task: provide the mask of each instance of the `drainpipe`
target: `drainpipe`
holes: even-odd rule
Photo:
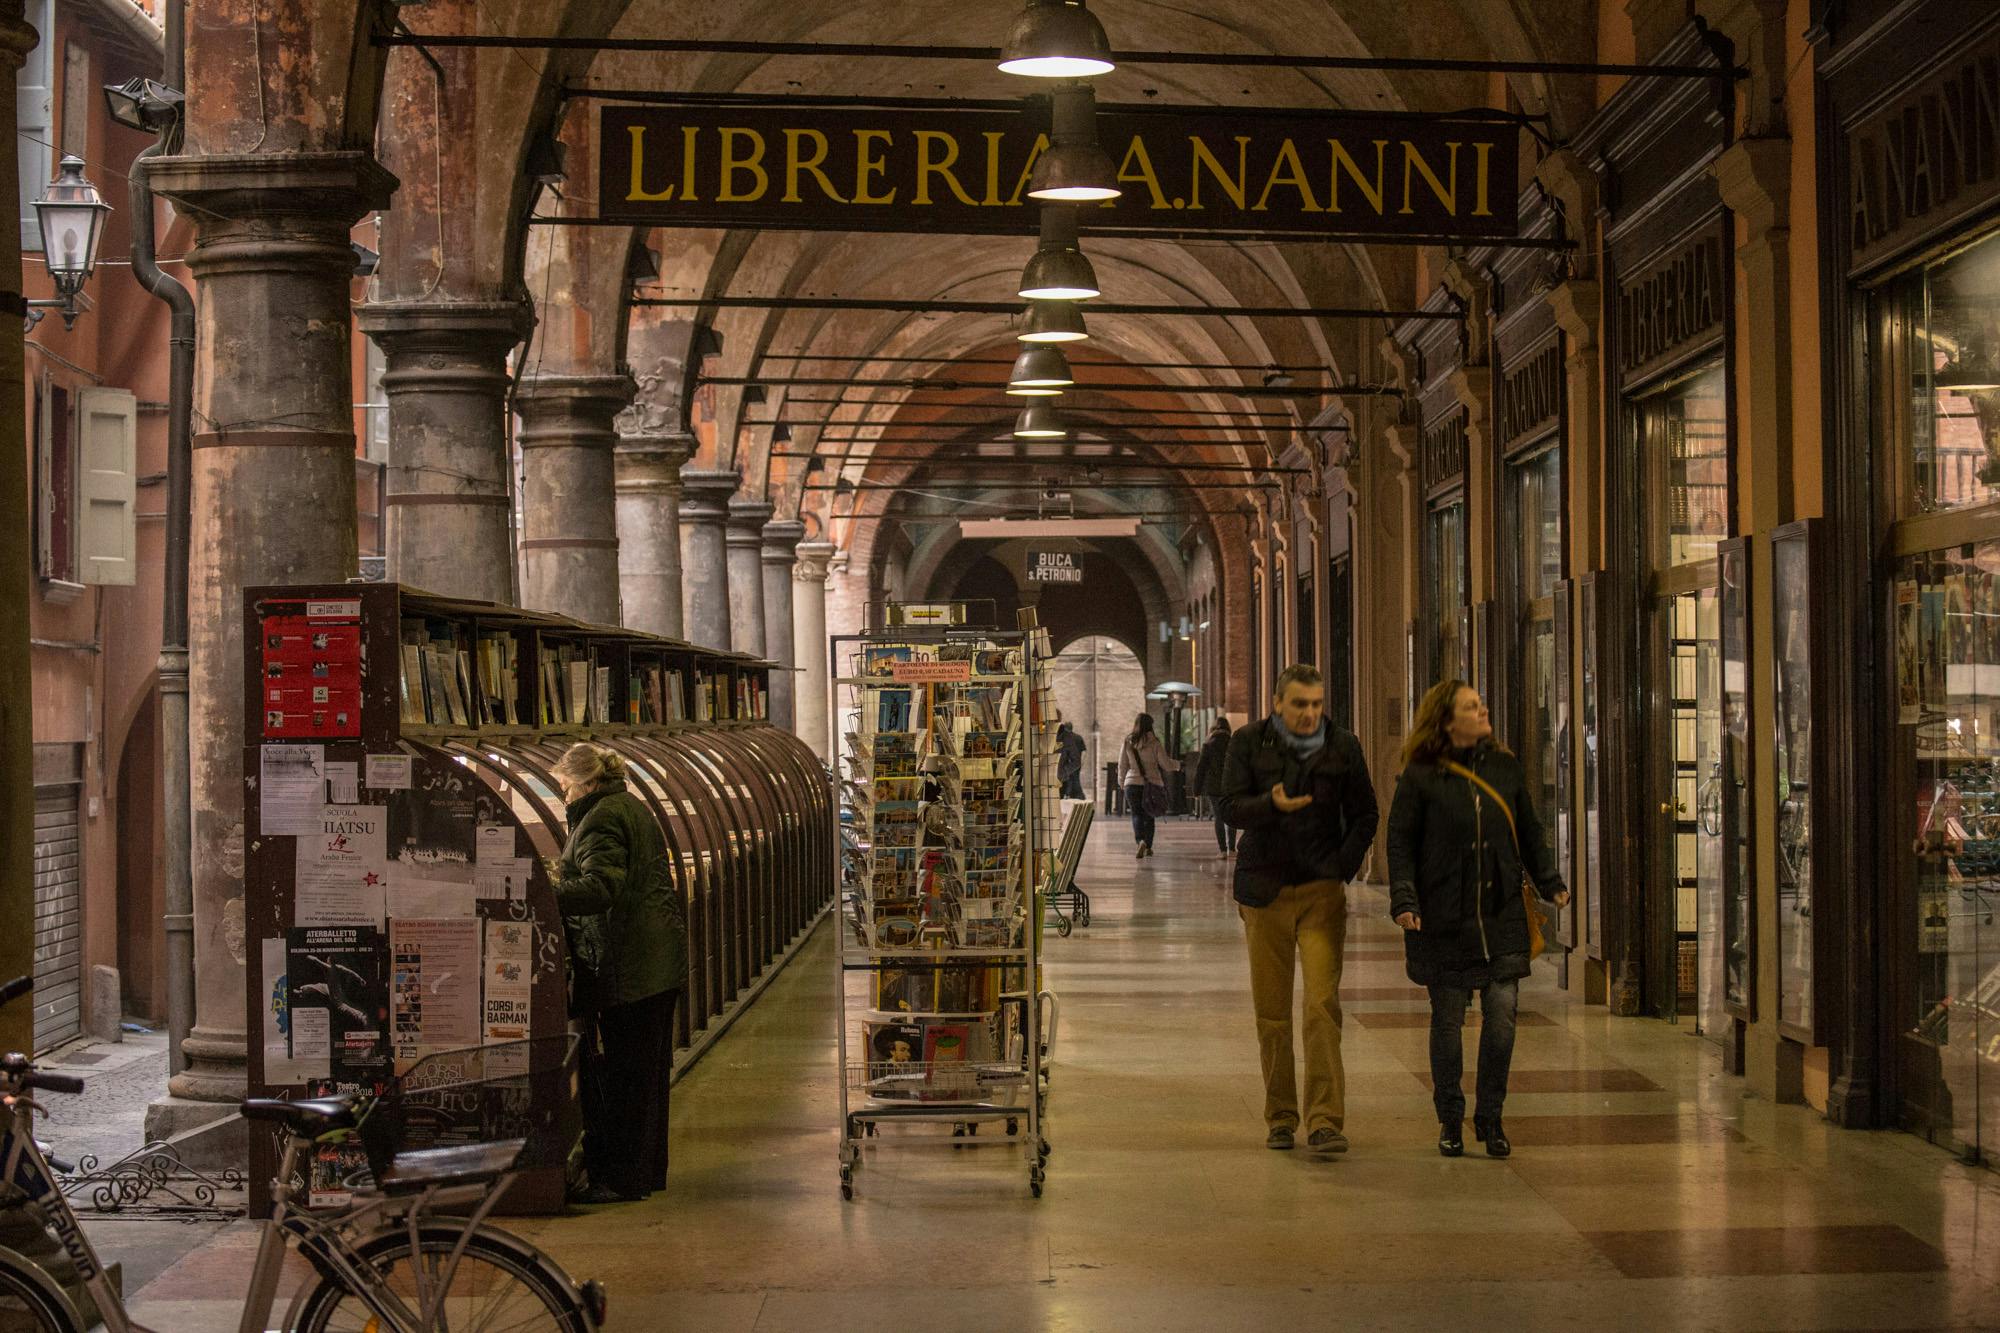
[[[188,693],[188,565],[191,534],[191,409],[195,339],[195,304],[186,286],[160,269],[156,262],[154,205],[147,172],[151,159],[165,155],[181,130],[177,120],[135,159],[128,177],[132,225],[132,272],[141,285],[170,307],[170,370],[162,644],[158,664],[164,757],[163,774],[166,893],[165,930],[170,1071],[178,1075],[188,1064],[182,1046],[192,1027],[195,1004],[195,979],[191,829],[191,781]],[[168,6],[165,74],[177,89],[183,62],[180,50],[182,0]]]

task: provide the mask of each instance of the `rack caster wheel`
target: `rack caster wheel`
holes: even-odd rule
[[[1006,1133],[1010,1136],[1016,1136],[1019,1132],[1019,1124],[1018,1119],[1009,1119],[1006,1123]]]
[[[866,1122],[863,1126],[863,1132],[865,1137],[871,1138],[876,1136],[877,1132],[877,1126],[872,1122]]]
[[[842,1197],[844,1201],[852,1201],[854,1194],[853,1186],[849,1183],[843,1182],[840,1188]]]
[[[1040,1182],[1031,1183],[1031,1192],[1033,1197],[1037,1199],[1041,1198],[1043,1194],[1043,1186]]]

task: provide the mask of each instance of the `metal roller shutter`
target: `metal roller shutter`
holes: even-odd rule
[[[34,945],[34,1045],[41,1052],[81,1035],[81,881],[77,786],[61,786],[36,789],[34,863],[35,932]]]

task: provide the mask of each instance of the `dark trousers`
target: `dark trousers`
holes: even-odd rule
[[[1145,807],[1145,787],[1137,784],[1127,784],[1125,788],[1126,803],[1131,816],[1135,843],[1150,847],[1154,841],[1156,819]]]
[[[1219,850],[1225,853],[1234,850],[1239,831],[1227,824],[1223,816],[1218,799],[1210,796],[1214,824]]]
[[[1074,773],[1061,779],[1060,799],[1087,799],[1080,780],[1080,774]]]
[[[1518,980],[1488,984],[1482,991],[1482,1021],[1476,1078],[1475,1121],[1489,1121],[1501,1117],[1507,1086],[1516,1032]],[[1472,991],[1461,988],[1431,985],[1429,993],[1432,1008],[1429,1047],[1435,1109],[1440,1123],[1460,1122],[1464,1117],[1462,1030]]]
[[[586,1043],[582,1082],[582,1108],[585,1122],[584,1157],[591,1184],[604,1184],[621,1194],[638,1197],[665,1186],[668,1158],[668,1106],[673,1044],[673,1016],[677,992],[669,991],[601,1011],[595,1018],[595,1031]]]

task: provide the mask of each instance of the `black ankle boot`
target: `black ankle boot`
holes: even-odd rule
[[[1499,1117],[1494,1117],[1489,1120],[1474,1120],[1475,1137],[1485,1144],[1485,1150],[1488,1156],[1496,1159],[1509,1157],[1512,1147],[1506,1136]]]
[[[1463,1156],[1464,1146],[1462,1135],[1462,1122],[1456,1120],[1441,1122],[1438,1149],[1442,1156],[1452,1158]]]

